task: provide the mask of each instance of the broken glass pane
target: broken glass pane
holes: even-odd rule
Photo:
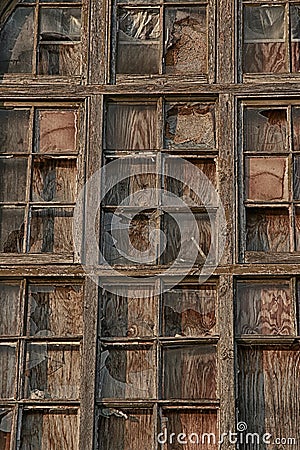
[[[248,208],[246,217],[247,227],[247,250],[254,251],[286,252],[290,251],[290,227],[288,209],[278,208]]]
[[[2,157],[4,158],[0,158],[0,202],[12,202],[25,201],[26,192],[27,170],[27,158],[13,158],[15,157],[8,158]]]
[[[300,108],[293,108],[292,111],[292,118],[293,122],[292,122],[293,142],[293,150],[296,151],[300,151]]]
[[[179,287],[166,292],[163,297],[163,336],[169,336],[181,337],[188,336],[200,336],[214,334],[216,333],[216,290],[214,286],[201,286],[196,289],[184,288]]]
[[[42,75],[54,75],[69,76],[80,75],[81,71],[81,44],[40,44],[39,46],[39,52],[38,73]]]
[[[42,42],[47,41],[47,42],[68,41],[79,41],[81,37],[81,8],[46,8],[42,7],[40,13],[40,38]]]
[[[264,5],[258,6],[244,6],[244,40],[247,42],[254,42],[261,41],[266,42],[272,40],[279,41],[284,39],[284,6],[277,5],[268,6]]]
[[[15,398],[15,389],[16,367],[16,346],[13,344],[1,344],[0,347],[0,399],[11,399]]]
[[[159,9],[134,9],[120,8],[118,12],[118,38],[117,61],[117,73],[132,74],[153,74],[159,72],[159,37],[160,33],[159,24]]]
[[[57,449],[62,450],[78,450],[78,435],[79,421],[78,414],[76,409],[55,409],[52,407],[51,409],[25,410],[22,416],[22,427],[20,435],[20,450],[38,449],[43,450]]]
[[[80,391],[81,369],[80,356],[79,347],[65,344],[39,344],[31,343],[27,345],[26,360],[25,384],[26,397],[32,399],[78,399]]]
[[[141,337],[157,335],[157,299],[153,294],[153,286],[125,286],[122,288],[118,286],[118,291],[119,295],[110,292],[110,287],[102,291],[101,302],[101,315],[100,324],[101,336],[106,337]]]
[[[82,315],[83,307],[83,287],[79,285],[67,286],[69,285],[58,285],[54,286],[48,285],[30,284],[28,295],[28,317],[29,321],[28,326],[30,335],[39,336],[64,336],[81,335],[83,332],[83,319]]]
[[[21,207],[17,208],[10,208],[0,207],[0,252],[9,253],[21,253],[23,250],[24,228],[24,215],[25,209]]]
[[[100,388],[99,397],[104,398],[135,399],[149,399],[154,398],[155,392],[155,379],[156,375],[155,362],[155,353],[153,348],[141,344],[137,347],[133,346],[114,347],[103,347],[101,354],[101,360],[98,374]]]
[[[247,187],[246,198],[250,200],[264,201],[285,200],[289,200],[288,175],[288,163],[287,158],[263,157],[252,157],[246,159],[246,185]]]
[[[273,283],[261,282],[257,283],[253,282],[239,282],[237,285],[237,291],[236,332],[239,334],[253,334],[276,335],[290,335],[295,333],[293,317],[293,307],[291,299],[290,288],[288,283]]]
[[[76,153],[77,123],[77,113],[73,110],[39,110],[37,114],[38,126],[38,137],[36,141],[37,152],[54,154],[52,153]]]
[[[19,295],[20,291],[20,283],[1,282],[0,285],[0,312],[1,310],[0,319],[0,336],[9,336],[18,335],[19,331],[19,321],[20,299]]]
[[[34,33],[33,24],[34,10],[30,7],[17,7],[13,12],[0,32],[0,40],[1,44],[0,49],[0,73],[32,73],[33,42]]]
[[[190,102],[191,103],[167,103],[165,111],[166,116],[165,120],[164,141],[164,147],[172,149],[189,148],[215,148],[215,122],[214,105],[210,104]]]
[[[31,209],[30,231],[29,248],[29,252],[34,253],[43,253],[47,252],[54,253],[71,254],[73,251],[73,237],[72,233],[73,213],[73,209],[69,208],[40,208],[40,209]]]
[[[206,8],[199,8],[193,7],[185,8],[179,7],[173,8],[167,7],[165,15],[165,69],[167,74],[203,74],[207,73],[207,56],[208,52],[207,31]]]
[[[30,112],[29,110],[15,109],[0,109],[0,153],[6,153],[29,152],[29,122]]]
[[[287,109],[266,109],[262,110],[260,109],[246,108],[244,118],[244,151],[271,152],[288,152],[287,137]]]
[[[157,145],[156,141],[157,137],[157,121],[156,104],[151,105],[112,103],[107,104],[106,146],[107,149],[132,150],[156,149]]]
[[[171,346],[163,349],[163,363],[164,367],[163,374],[163,399],[190,399],[194,400],[201,399],[216,399],[216,351],[215,347],[206,345],[196,345],[194,346]]]
[[[34,157],[32,185],[32,200],[39,202],[47,201],[60,202],[64,202],[66,203],[75,201],[76,187],[76,160],[67,159],[67,160],[50,158]]]

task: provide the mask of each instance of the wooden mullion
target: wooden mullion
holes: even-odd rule
[[[207,22],[207,40],[208,46],[207,51],[208,59],[207,57],[208,68],[207,66],[208,72],[208,82],[213,84],[216,80],[216,68],[217,64],[216,55],[216,28],[217,30],[216,23],[216,0],[210,0],[206,5],[204,4],[203,6],[206,6]],[[202,6],[200,2],[197,6]]]
[[[40,7],[39,0],[36,0],[34,16],[34,32],[33,51],[32,72],[34,76],[37,75],[38,58],[39,46],[39,37],[40,17]]]
[[[31,193],[32,171],[33,151],[34,153],[35,129],[36,126],[35,121],[35,108],[31,106],[29,129],[29,149],[30,151],[28,155],[27,172],[27,177],[25,198],[26,204],[25,210],[24,227],[23,253],[26,253],[28,249],[29,238],[30,234],[29,230],[30,214],[30,205],[29,205]]]
[[[290,3],[286,1],[285,8],[285,17],[284,24],[285,34],[286,52],[287,62],[288,72],[292,73],[292,61],[291,57],[292,53],[291,44],[291,31],[290,10]]]
[[[89,52],[90,48],[89,44],[90,40],[90,9],[91,9],[89,0],[83,0],[81,8],[82,25],[81,32],[81,46],[82,60],[81,65],[82,63],[81,71],[82,75],[82,80],[84,84],[88,84],[89,76],[88,69],[91,58]],[[79,5],[73,3],[67,6],[80,6],[80,2]]]

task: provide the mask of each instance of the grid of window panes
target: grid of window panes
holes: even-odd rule
[[[0,165],[1,169],[0,190],[0,253],[48,253],[73,254],[72,219],[76,195],[77,160],[78,150],[78,108],[67,106],[21,106],[13,105],[0,108]]]
[[[16,448],[20,449],[35,448],[51,448],[55,447],[66,450],[78,448],[79,403],[81,374],[81,342],[83,331],[83,285],[78,280],[45,279],[8,279],[0,281],[0,306],[1,310],[0,323],[0,449]]]
[[[56,75],[69,76],[80,75],[82,58],[81,49],[81,2],[74,0],[63,1],[43,0],[23,0],[13,11],[2,28],[0,35],[1,46],[0,51],[0,73],[4,74],[11,73],[17,73],[39,75]]]

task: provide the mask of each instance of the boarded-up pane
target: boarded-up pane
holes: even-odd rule
[[[47,44],[41,43],[39,47],[39,52],[38,73],[41,75],[54,75],[69,76],[80,75],[81,71],[81,44]]]
[[[289,200],[288,173],[288,162],[286,158],[264,157],[252,157],[246,159],[246,198],[250,200],[264,201],[285,200]]]
[[[102,292],[101,307],[101,323],[100,321],[101,336],[106,337],[140,337],[153,336],[157,335],[157,320],[158,298],[153,296],[153,286],[147,286],[137,285],[136,287],[132,286],[125,287],[118,286],[118,291],[119,295],[110,292],[109,286]],[[113,291],[117,287],[112,286]]]
[[[292,121],[293,141],[293,150],[295,151],[299,151],[300,149],[300,108],[293,108],[292,111],[292,117],[293,121]]]
[[[181,8],[183,7],[169,8],[165,9],[165,33],[166,37],[165,50],[165,71],[169,74],[203,74],[207,73],[207,56],[208,52],[207,35],[207,29],[206,8],[189,7]]]
[[[247,151],[274,152],[284,152],[288,151],[287,142],[287,113],[286,109],[267,109],[263,110],[250,108],[246,108],[244,118],[244,150]]]
[[[104,187],[107,192],[104,199],[104,204],[117,206],[121,205],[140,206],[154,206],[158,205],[157,192],[156,158],[127,157],[118,160],[117,170],[109,170],[105,172]],[[132,176],[128,177],[126,176],[132,173]]]
[[[15,389],[16,367],[16,345],[2,344],[0,346],[0,399],[11,399],[15,397]]]
[[[247,211],[247,250],[252,251],[286,252],[290,251],[290,234],[288,210],[284,209],[268,208],[249,208]]]
[[[193,206],[208,205],[212,203],[212,200],[210,192],[211,190],[206,178],[206,176],[216,189],[216,168],[214,160],[209,159],[203,160],[199,159],[187,160],[193,165],[187,164],[180,164],[180,160],[177,162],[175,158],[166,158],[165,173],[165,189],[181,199],[186,205]],[[180,178],[186,180],[186,184],[175,177],[177,173]],[[169,202],[173,200],[169,197],[167,197]],[[174,199],[176,205],[178,199]],[[173,175],[170,178],[169,174]]]
[[[0,158],[0,202],[10,202],[25,201],[26,187],[27,165],[27,158],[10,158],[8,159]]]
[[[165,293],[163,297],[163,336],[200,336],[214,334],[216,333],[216,291],[214,287],[208,285],[198,287],[193,289],[185,288],[177,288]]]
[[[100,450],[111,450],[113,442],[113,450],[145,449],[149,450],[153,448],[154,428],[154,422],[151,410],[141,409],[130,410],[122,408],[113,413],[112,409],[104,408],[101,409],[98,424],[98,444],[97,448]]]
[[[205,450],[217,450],[219,437],[218,430],[217,411],[192,409],[178,410],[169,410],[165,409],[163,413],[161,420],[162,423],[161,428],[162,435],[160,437],[160,441],[164,444],[162,448],[164,450],[194,450],[198,448]],[[171,433],[176,433],[172,437]],[[185,433],[183,437],[181,433]]]
[[[189,399],[193,400],[202,399],[216,399],[216,351],[215,347],[203,345],[195,346],[176,346],[168,347],[163,349],[163,399]]]
[[[24,208],[0,208],[0,251],[6,253],[18,253],[22,252],[24,235]]]
[[[106,212],[104,215],[103,248],[103,253],[105,260],[111,264],[125,264],[129,265],[148,264],[155,264],[157,257],[157,248],[159,243],[158,224],[158,213],[144,211],[140,213],[128,212],[124,211],[116,214]]]
[[[152,348],[140,344],[138,347],[131,346],[115,347],[106,347],[102,349],[99,371],[99,386],[100,384],[99,397],[104,398],[135,399],[150,399],[155,397],[155,379],[156,375],[155,362],[155,353]]]
[[[81,335],[83,331],[82,317],[83,303],[83,290],[82,286],[76,285],[71,286],[67,285],[57,285],[54,287],[50,285],[30,285],[29,289],[28,304],[28,317],[29,321],[28,328],[30,335],[39,336],[62,336]]]
[[[29,152],[29,122],[30,112],[29,110],[7,109],[0,109],[0,153],[6,153]]]
[[[154,149],[157,147],[156,142],[157,129],[156,116],[156,105],[128,104],[116,104],[110,103],[107,107],[106,145],[107,149],[135,150],[138,149]]]
[[[164,144],[165,148],[175,149],[186,148],[213,148],[215,145],[215,123],[214,104],[196,103],[167,103],[166,106],[165,117]]]
[[[208,214],[194,213],[194,219],[188,214],[174,212],[164,213],[163,224],[163,230],[166,236],[166,246],[161,258],[163,263],[166,264],[172,263],[176,260],[182,264],[186,263],[187,264],[203,264],[208,254],[209,254],[211,245],[212,245],[212,251],[211,255],[213,259],[214,257],[215,242],[211,242],[211,234],[212,226]]]
[[[43,201],[72,202],[75,200],[76,190],[76,160],[61,160],[42,158],[38,157],[34,159],[32,185],[32,200],[39,202]]]
[[[73,237],[72,233],[73,213],[73,209],[61,208],[41,208],[39,209],[32,209],[31,216],[30,227],[29,252],[34,253],[43,253],[47,252],[54,253],[64,253],[71,254],[73,251]]]
[[[47,110],[38,112],[39,126],[38,134],[39,136],[36,143],[38,152],[43,153],[76,153],[77,113],[73,110]]]
[[[76,41],[80,40],[81,30],[81,8],[55,8],[41,8],[40,15],[40,37],[42,41]]]
[[[284,7],[279,5],[273,6],[261,5],[263,6],[248,6],[244,8],[244,71],[250,73],[273,73],[271,72],[281,73],[287,71],[286,46],[284,40]]]
[[[130,74],[154,74],[159,72],[159,38],[160,34],[159,23],[159,9],[130,9],[120,8],[118,14],[118,37],[117,60],[117,73]]]
[[[3,450],[10,450],[11,433],[12,429],[13,412],[12,409],[6,408],[0,408],[0,449]]]
[[[295,211],[295,249],[296,251],[300,251],[300,208],[296,206]]]
[[[299,5],[291,5],[290,8],[291,33],[291,50],[292,68],[292,72],[299,72],[300,68],[299,60],[300,52],[300,45],[299,47],[300,41],[300,9]]]
[[[240,282],[237,286],[237,296],[236,301],[237,305],[236,332],[239,334],[255,334],[278,335],[290,335],[295,334],[293,315],[293,303],[291,298],[289,284],[284,282],[280,283],[261,283]]]
[[[26,390],[25,394],[27,398],[34,399],[78,399],[80,391],[81,370],[80,355],[79,348],[76,346],[57,344],[34,344],[32,343],[27,345],[25,381]]]
[[[29,450],[33,449],[46,450],[78,450],[78,434],[79,422],[76,410],[56,410],[52,408],[51,410],[27,410],[23,412],[22,423],[20,450]]]
[[[238,420],[247,423],[247,433],[257,433],[261,438],[266,432],[277,438],[295,438],[297,444],[285,445],[281,448],[289,449],[298,448],[300,412],[299,408],[300,396],[300,355],[299,348],[295,348],[296,351],[254,347],[250,348],[240,347],[238,354]],[[240,444],[240,448],[244,450],[269,450],[281,447],[282,446],[264,445],[262,440],[259,444],[254,436],[254,444]],[[270,443],[274,442],[270,439]]]
[[[0,285],[0,312],[1,310],[0,319],[0,336],[9,336],[18,335],[19,331],[19,318],[20,300],[19,296],[20,288],[20,283],[16,282],[17,283],[2,282]]]
[[[34,13],[32,8],[18,7],[10,16],[0,33],[0,40],[1,44],[0,51],[0,73],[32,73],[32,68],[33,40],[34,35],[33,22]]]

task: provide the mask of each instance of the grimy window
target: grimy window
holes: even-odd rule
[[[80,75],[81,71],[81,2],[74,0],[66,1],[39,0],[20,1],[21,5],[17,6],[4,25],[0,33],[0,74],[17,73],[39,75],[63,75],[68,76]]]
[[[56,433],[59,433],[60,450],[78,449],[79,406],[81,374],[81,345],[83,330],[83,286],[80,281],[51,279],[14,279],[0,280],[0,306],[1,310],[0,323],[0,449],[16,448],[24,450],[30,448],[50,449],[58,439]]]
[[[300,25],[300,4],[294,1],[273,3],[243,1],[243,69],[244,73],[274,73],[281,74],[293,72],[299,72],[300,68],[299,59]]]

